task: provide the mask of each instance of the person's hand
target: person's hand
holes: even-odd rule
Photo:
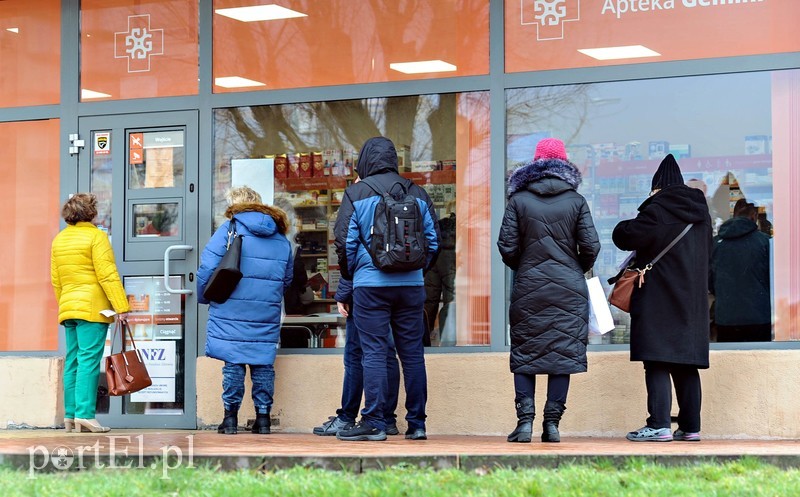
[[[128,313],[126,312],[124,313],[119,313],[115,315],[115,319],[123,324],[127,323],[128,317]]]
[[[342,302],[337,302],[337,307],[340,314],[341,315],[346,318],[349,316],[349,308],[348,304],[340,303]]]

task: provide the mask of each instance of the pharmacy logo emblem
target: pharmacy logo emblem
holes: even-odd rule
[[[580,20],[580,0],[521,0],[521,25],[537,25],[537,41],[559,40],[564,38],[564,26],[567,22]]]
[[[128,16],[128,30],[124,32],[115,32],[115,58],[128,58],[128,73],[150,71],[150,57],[154,55],[163,55],[164,39],[163,29],[151,29],[150,24],[150,14]]]

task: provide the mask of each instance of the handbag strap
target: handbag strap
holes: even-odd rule
[[[676,238],[672,240],[670,244],[659,253],[647,266],[648,269],[652,268],[658,261],[686,235],[691,228],[692,228],[693,224],[688,224]]]
[[[121,324],[126,330],[134,350],[138,352],[130,327],[127,322]],[[117,332],[120,326],[121,321],[117,320],[112,337],[111,346],[110,352],[113,353],[113,346],[116,339]],[[124,343],[124,338],[125,332],[123,332],[122,341],[122,351],[124,352],[125,348]]]
[[[239,236],[236,230],[236,224],[235,217],[232,217],[229,226],[228,237],[226,246],[226,250],[229,249],[233,239]]]

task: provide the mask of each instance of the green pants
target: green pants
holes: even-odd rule
[[[103,356],[104,346],[109,324],[92,322],[76,319],[70,319],[63,322],[66,334],[66,355],[64,369],[64,396],[65,418],[78,418],[91,419],[95,418],[97,390],[100,371],[100,362]]]

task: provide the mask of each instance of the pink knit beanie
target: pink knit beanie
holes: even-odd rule
[[[535,153],[534,160],[545,159],[559,159],[564,161],[568,161],[564,143],[560,140],[553,138],[546,138],[538,142]]]

